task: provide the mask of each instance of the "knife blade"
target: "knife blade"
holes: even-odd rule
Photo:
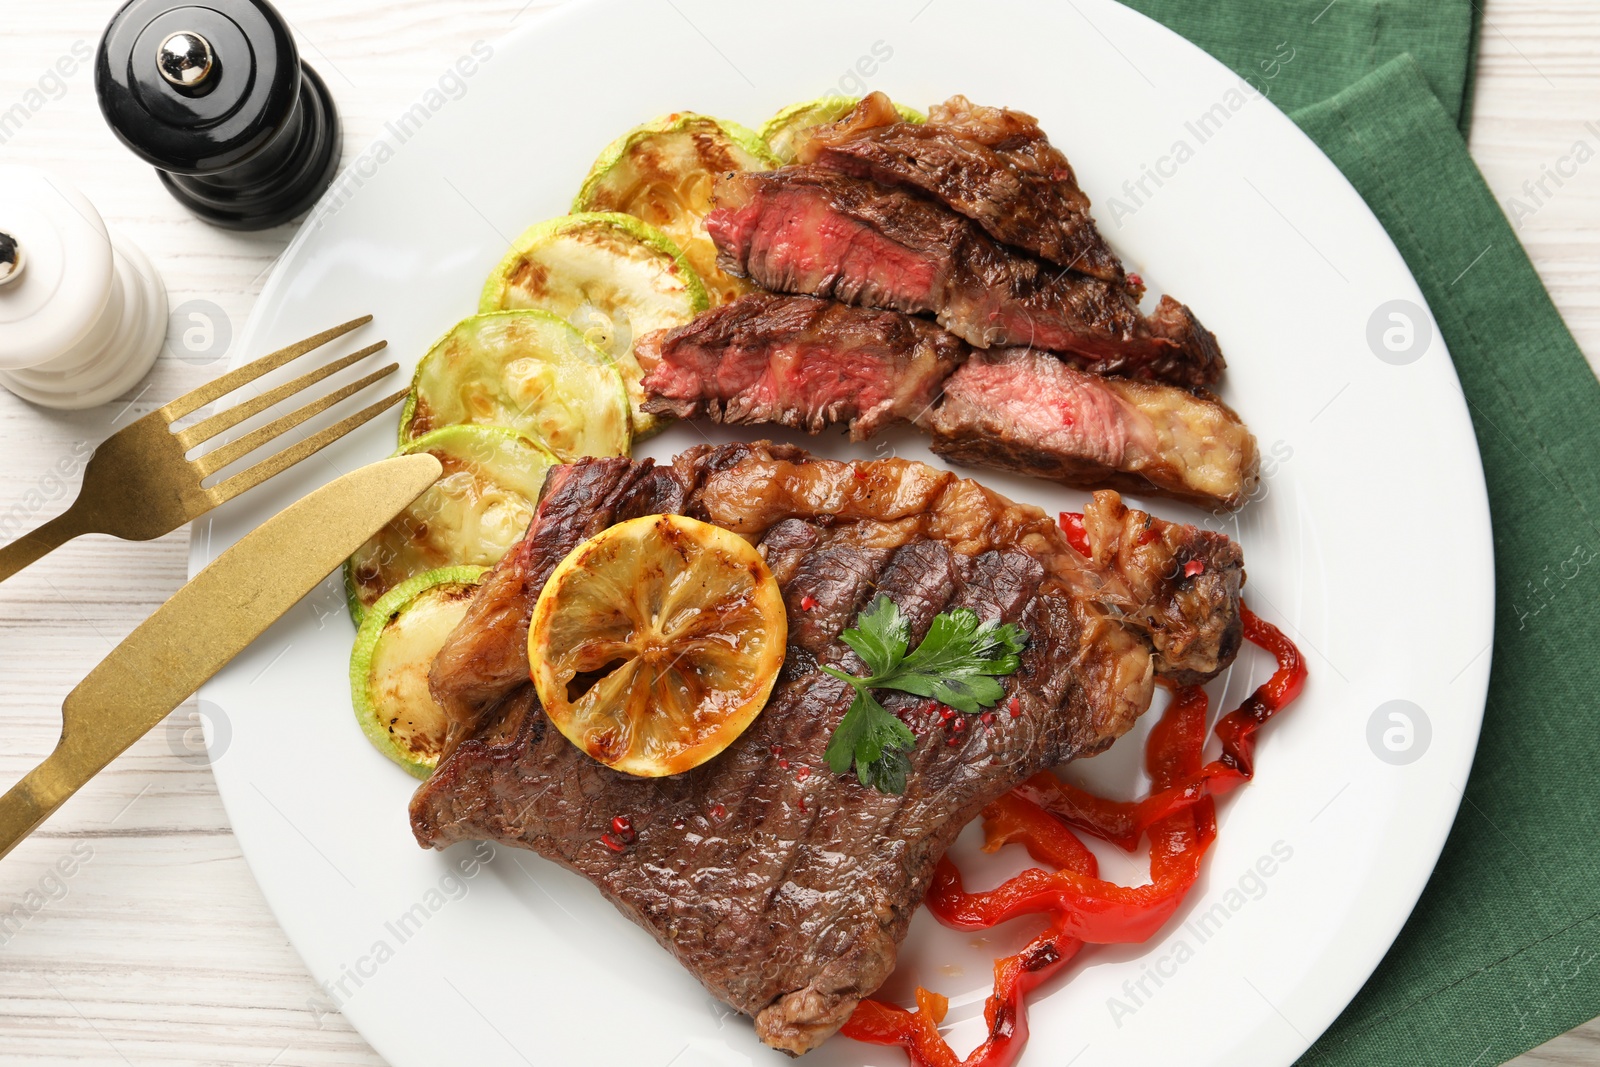
[[[134,630],[69,693],[63,704],[63,732],[54,751],[0,799],[0,859],[85,783],[154,726],[314,588],[343,561],[430,486],[442,472],[440,461],[427,453],[385,459],[341,477],[286,508],[227,549]]]

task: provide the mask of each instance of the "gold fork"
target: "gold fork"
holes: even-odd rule
[[[399,369],[395,362],[331,392],[239,438],[190,459],[186,454],[224,431],[302,391],[386,346],[382,340],[174,432],[171,425],[219,398],[371,321],[369,314],[317,334],[244,365],[180,397],[123,428],[99,445],[86,465],[79,494],[66,512],[0,549],[0,580],[4,580],[65,542],[86,533],[104,533],[133,541],[160,537],[316,453],[402,399],[407,391],[401,390],[207,488],[204,480],[321,412]]]

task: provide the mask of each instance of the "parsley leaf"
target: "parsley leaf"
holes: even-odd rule
[[[835,773],[846,773],[854,762],[861,784],[878,786],[878,778],[885,774],[894,777],[889,768],[898,756],[898,789],[884,791],[903,792],[908,763],[904,753],[915,746],[915,736],[907,726],[886,709],[863,688],[857,686],[857,696],[831,738],[824,755],[830,769]],[[854,679],[847,675],[837,675],[855,685]]]
[[[920,646],[899,664],[899,676],[884,685],[931,698],[970,715],[997,702],[1005,691],[995,677],[1014,673],[1020,665],[1019,655],[1026,642],[1026,634],[1018,625],[983,620],[971,609],[961,608],[936,616]]]
[[[840,637],[863,661],[873,676],[888,675],[905,657],[909,643],[910,626],[894,602],[888,596],[878,596],[857,619],[857,627],[844,630]]]
[[[908,752],[915,746],[915,734],[869,693],[879,687],[929,697],[969,715],[996,703],[1005,693],[997,677],[1016,672],[1028,636],[1020,626],[983,619],[970,609],[960,608],[936,615],[920,645],[908,654],[911,627],[894,602],[881,595],[857,618],[857,626],[843,631],[840,638],[863,660],[871,674],[863,679],[824,665],[823,671],[852,685],[857,695],[828,743],[824,756],[833,773],[845,773],[854,765],[860,783],[888,793],[903,793],[909,768]]]

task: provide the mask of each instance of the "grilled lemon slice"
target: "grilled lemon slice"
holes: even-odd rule
[[[359,626],[368,610],[390,590],[424,572],[452,565],[490,566],[497,562],[527,529],[547,469],[557,458],[509,430],[463,425],[436,430],[401,448],[397,454],[428,452],[439,459],[444,470],[437,482],[351,556],[345,567],[346,592],[352,614]]]
[[[794,104],[780,110],[761,127],[759,134],[773,154],[784,164],[792,163],[796,157],[798,135],[807,130],[836,121],[851,111],[860,101],[861,97],[830,95],[815,100]],[[904,120],[920,124],[926,121],[926,115],[914,109],[896,103],[895,109]]]
[[[716,265],[716,249],[703,224],[711,208],[712,185],[717,175],[733,171],[769,170],[778,163],[759,136],[737,124],[694,113],[675,113],[629,131],[606,148],[596,160],[573,202],[573,212],[620,212],[638,217],[667,234],[683,251],[694,270],[704,282],[713,305],[723,304],[751,290],[748,284],[721,271]]]
[[[631,445],[631,422],[623,380],[609,357],[587,343],[577,329],[561,317],[543,310],[515,310],[476,315],[461,322],[435,344],[419,364],[399,422],[402,446],[435,429],[462,424],[497,426],[517,432],[548,449],[564,462],[582,456],[627,456]]]
[[[653,777],[676,774],[706,762],[733,742],[762,710],[784,660],[788,624],[780,589],[759,553],[743,538],[719,527],[677,515],[651,515],[617,524],[579,545],[554,569],[533,611],[528,640],[533,679],[548,717],[569,740],[601,763],[628,774]]]
[[[685,324],[708,307],[708,298],[700,279],[671,238],[638,218],[621,213],[599,212],[564,216],[534,225],[520,237],[484,285],[479,312],[538,307],[561,316],[581,331],[586,341],[613,359],[628,391],[635,439],[657,431],[666,420],[640,410],[645,396],[639,383],[644,373],[633,354],[633,341],[640,335]]]
[[[469,600],[487,568],[479,567],[449,567],[428,572],[399,585],[378,601],[359,631],[351,658],[351,680],[354,711],[364,733],[378,750],[416,777],[427,778],[437,766],[447,739],[448,717],[428,691],[428,671],[443,642],[464,616]]]

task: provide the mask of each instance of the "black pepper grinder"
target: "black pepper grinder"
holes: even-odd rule
[[[129,0],[112,19],[99,45],[95,66],[96,90],[102,112],[118,139],[156,168],[171,194],[202,219],[228,229],[255,230],[285,222],[309,208],[333,180],[340,156],[341,135],[334,102],[322,78],[301,61],[285,21],[266,0]]]

